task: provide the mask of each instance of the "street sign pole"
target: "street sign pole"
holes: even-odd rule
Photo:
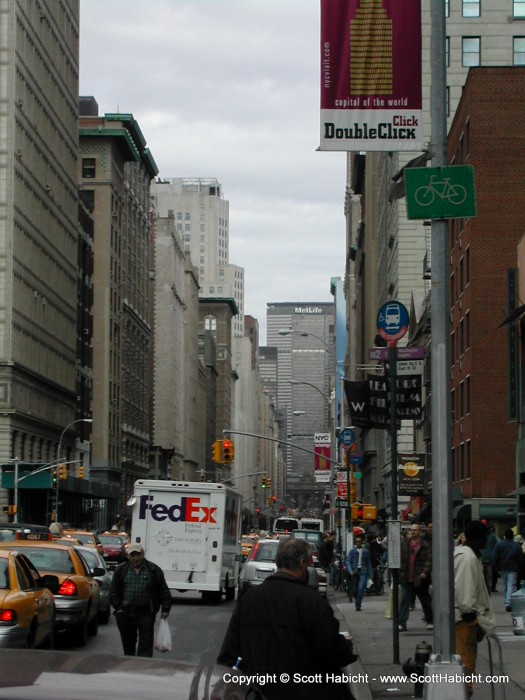
[[[390,393],[390,427],[391,449],[391,508],[392,518],[397,519],[398,515],[397,480],[397,388],[397,350],[396,341],[391,341],[389,351]],[[393,664],[400,664],[399,625],[399,593],[398,588],[399,572],[398,568],[392,568],[393,635]]]

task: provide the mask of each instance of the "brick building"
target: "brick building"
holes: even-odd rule
[[[516,441],[518,436],[515,383],[509,380],[508,367],[513,368],[515,330],[510,323],[499,327],[518,302],[510,297],[512,286],[507,283],[508,271],[516,269],[516,247],[523,233],[522,215],[525,205],[525,190],[522,177],[525,155],[525,136],[522,126],[522,107],[525,96],[525,67],[478,67],[470,69],[459,105],[449,133],[448,146],[449,164],[454,165],[474,165],[477,213],[473,218],[451,220],[449,224],[450,268],[452,434],[452,457],[453,485],[462,493],[463,503],[454,507],[454,518],[458,525],[472,517],[484,517],[500,524],[515,524],[514,500],[507,497],[516,485]]]

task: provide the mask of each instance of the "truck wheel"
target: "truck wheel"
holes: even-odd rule
[[[202,591],[202,599],[205,604],[220,604],[222,595],[221,591]]]

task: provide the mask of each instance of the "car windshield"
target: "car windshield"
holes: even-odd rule
[[[124,544],[123,540],[120,536],[112,535],[99,535],[99,539],[102,544],[109,544],[117,546]]]
[[[68,549],[55,549],[40,547],[24,547],[24,552],[39,571],[49,571],[57,573],[63,573],[67,574],[74,573],[74,567],[69,555]]]
[[[78,540],[81,544],[87,544],[91,545],[95,544],[95,539],[93,535],[88,533],[79,533],[77,532],[73,534],[74,538]]]
[[[96,554],[94,550],[92,552],[85,549],[81,551],[81,555],[87,563],[88,568],[93,569],[99,566],[99,561]]]
[[[278,547],[278,543],[270,542],[272,543],[266,543],[260,544],[256,552],[254,557],[255,561],[260,561],[275,562],[276,555]]]

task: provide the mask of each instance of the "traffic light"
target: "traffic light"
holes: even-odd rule
[[[212,448],[212,461],[218,463],[222,463],[222,449],[223,441],[218,440],[213,443]]]
[[[269,506],[270,505],[272,504],[272,496],[270,495],[268,495],[267,501]]]
[[[67,465],[65,464],[60,464],[58,468],[58,475],[61,480],[66,480],[67,478]]]
[[[363,520],[372,521],[378,520],[377,519],[377,507],[372,505],[367,504],[363,506]]]
[[[84,469],[82,465],[80,465],[78,469],[78,477],[79,479],[83,479],[84,477]]]
[[[267,478],[266,481],[266,486],[270,491],[271,485],[271,478]]]
[[[353,504],[351,507],[351,519],[354,521],[359,521],[363,520],[363,506],[360,504]]]
[[[352,477],[350,483],[350,500],[352,503],[355,502],[356,498],[356,481],[354,477]]]
[[[275,504],[276,504],[276,502],[277,500],[275,495],[273,495],[272,498],[272,503]]]
[[[223,440],[223,462],[230,463],[234,461],[234,442],[231,440]]]
[[[51,472],[52,478],[52,482],[53,486],[56,486],[57,478],[57,470],[55,469],[54,468]]]
[[[284,507],[282,504],[279,509],[281,513],[284,512]]]
[[[262,479],[261,486],[262,489],[266,489],[267,485],[267,480],[264,476]]]

